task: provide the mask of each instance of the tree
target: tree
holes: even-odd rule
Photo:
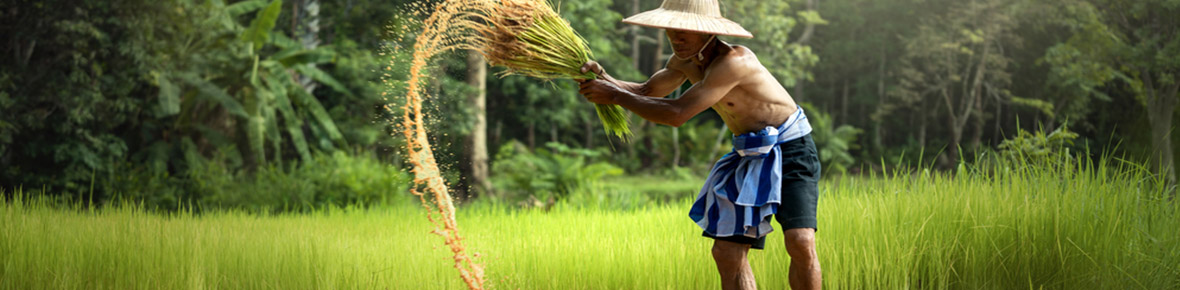
[[[985,120],[984,109],[988,94],[996,94],[1008,85],[1010,79],[1007,66],[1011,61],[1005,54],[1004,47],[1020,40],[1011,32],[1016,23],[1015,14],[1019,8],[1020,0],[974,0],[950,6],[945,12],[935,15],[918,27],[916,35],[906,40],[906,53],[902,61],[901,84],[893,93],[896,102],[908,105],[925,102],[928,97],[938,104],[939,111],[944,109],[949,131],[948,156],[952,164],[958,160],[963,137],[971,120],[975,120],[971,146],[972,151],[978,150]]]
[[[732,2],[725,14],[727,18],[740,20],[749,19],[758,21],[738,21],[754,35],[753,39],[737,41],[741,44],[749,46],[757,54],[760,61],[786,88],[794,87],[801,82],[812,78],[809,68],[815,65],[820,60],[812,51],[807,42],[815,25],[827,24],[815,10],[809,8],[793,10],[791,3],[796,1],[765,1],[745,0]],[[792,38],[791,34],[799,23],[804,24],[804,29],[797,38]]]
[[[292,30],[293,38],[297,40],[305,50],[315,50],[321,43],[319,35],[321,29],[320,20],[320,1],[316,0],[297,0],[292,2],[292,12],[294,20]],[[300,75],[297,82],[310,94],[319,86],[310,76]],[[313,63],[306,65],[312,67],[317,66]]]
[[[1152,161],[1157,172],[1173,186],[1176,182],[1174,149],[1172,143],[1173,120],[1180,97],[1178,93],[1180,82],[1177,75],[1180,70],[1180,20],[1174,16],[1180,14],[1180,1],[1160,0],[1093,0],[1092,2],[1068,1],[1076,20],[1072,27],[1076,34],[1058,49],[1065,52],[1081,52],[1072,58],[1098,67],[1092,70],[1109,72],[1117,70],[1117,77],[1105,77],[1096,79],[1108,81],[1118,80],[1144,108],[1151,132]]]
[[[345,140],[321,103],[297,81],[296,73],[315,80],[345,94],[351,94],[340,82],[312,64],[332,61],[336,53],[329,48],[305,49],[303,44],[273,30],[282,11],[282,0],[266,1],[252,0],[221,7],[219,3],[213,2],[207,21],[220,21],[221,28],[202,35],[207,38],[189,42],[180,42],[179,50],[193,53],[173,52],[178,61],[160,64],[158,81],[162,99],[182,100],[176,129],[194,139],[214,140],[227,137],[233,140],[246,168],[252,169],[271,160],[282,162],[286,144],[291,146],[303,161],[310,160],[311,144],[325,150],[334,150],[345,146]],[[232,18],[258,10],[248,26],[241,25]],[[232,120],[221,126],[208,126],[226,119]],[[308,136],[319,142],[308,143]],[[215,143],[214,147],[227,145]]]
[[[228,5],[220,1],[158,1],[122,0],[94,2],[25,1],[4,12],[3,21],[20,21],[5,25],[19,41],[7,55],[23,56],[0,63],[0,95],[12,97],[12,102],[0,102],[6,111],[33,112],[1,116],[0,155],[5,171],[1,187],[47,185],[52,191],[79,191],[125,169],[144,169],[164,175],[182,175],[192,159],[224,151],[232,169],[295,158],[307,160],[315,146],[329,151],[346,143],[320,101],[294,81],[295,71],[344,94],[351,94],[338,81],[310,64],[330,62],[336,54],[329,48],[306,49],[283,34],[272,31],[282,10],[282,1],[245,0]]]
[[[808,101],[818,106],[828,108],[835,122],[863,128],[871,128],[871,138],[863,147],[876,154],[884,153],[889,125],[900,124],[908,128],[900,130],[898,136],[907,132],[918,135],[918,146],[924,146],[928,115],[917,112],[910,114],[916,122],[906,123],[907,119],[891,115],[898,105],[887,100],[887,93],[897,80],[895,69],[900,67],[895,59],[904,51],[902,38],[919,24],[921,10],[910,0],[844,0],[840,1],[825,1],[818,11],[830,24],[820,27],[816,31],[812,46],[821,60],[814,69],[815,78],[810,88]]]
[[[0,26],[7,41],[0,49],[4,56],[0,58],[0,166],[0,187],[9,190],[21,186],[38,188],[45,187],[52,191],[78,194],[88,190],[92,177],[105,175],[137,148],[119,132],[120,128],[157,125],[151,120],[159,113],[177,109],[177,103],[157,103],[140,97],[154,90],[145,80],[151,79],[147,65],[160,60],[152,51],[168,43],[147,36],[153,33],[165,33],[185,28],[179,25],[143,26],[178,15],[163,3],[144,1],[6,1],[0,12]]]
[[[470,97],[470,105],[473,109],[474,124],[466,145],[470,162],[467,176],[473,190],[478,194],[486,194],[492,190],[488,170],[489,162],[487,138],[486,102],[487,88],[487,65],[482,55],[475,51],[469,51],[467,57],[467,80],[469,85],[475,88]],[[471,198],[476,195],[468,193]]]

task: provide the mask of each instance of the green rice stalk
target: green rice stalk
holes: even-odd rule
[[[481,19],[482,23],[474,24],[481,52],[490,64],[508,68],[501,75],[516,74],[548,80],[557,79],[591,79],[599,77],[591,72],[584,73],[580,71],[582,65],[591,60],[593,56],[584,39],[544,0],[503,0],[491,7]],[[625,114],[620,106],[596,104],[596,110],[607,134],[616,136],[626,142],[632,134]]]

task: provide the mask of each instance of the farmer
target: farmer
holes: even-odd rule
[[[712,254],[720,274],[723,289],[756,289],[756,284],[746,256],[750,248],[763,249],[767,234],[772,230],[771,215],[784,228],[785,246],[791,258],[788,275],[791,289],[820,289],[821,271],[815,248],[817,182],[820,177],[820,167],[814,143],[810,135],[811,128],[802,109],[748,48],[718,40],[718,35],[752,38],[751,34],[736,23],[721,16],[717,0],[664,0],[660,8],[625,18],[624,23],[665,29],[675,55],[645,82],[637,83],[617,80],[608,75],[597,62],[588,62],[580,69],[597,73],[601,78],[581,81],[580,93],[593,103],[621,105],[649,121],[677,127],[711,106],[734,134],[734,151],[723,156],[713,167],[689,215],[703,230],[703,236],[714,239]],[[694,85],[677,99],[664,98],[687,80]]]

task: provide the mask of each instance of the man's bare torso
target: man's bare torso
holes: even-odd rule
[[[768,126],[777,127],[787,120],[797,109],[797,105],[790,95],[749,49],[743,46],[731,46],[727,44],[719,48],[721,54],[708,65],[711,67],[720,61],[736,61],[742,69],[751,70],[745,73],[748,77],[737,80],[739,83],[721,99],[711,106],[720,116],[733,134],[741,134],[758,131]],[[708,68],[703,69],[691,60],[683,60],[672,58],[667,64],[668,69],[679,71],[684,74],[691,83],[698,84],[710,73]]]

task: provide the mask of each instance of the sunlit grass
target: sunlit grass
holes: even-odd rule
[[[990,173],[941,174],[921,172],[879,178],[839,178],[823,183],[817,241],[827,289],[1175,289],[1180,287],[1180,206],[1167,199],[1159,183],[1140,170],[1101,165],[1069,171],[998,169]],[[451,266],[449,253],[417,207],[377,210],[333,210],[305,215],[259,216],[233,212],[162,215],[145,213],[133,206],[64,210],[34,201],[17,200],[0,207],[0,289],[170,289],[183,288],[284,289],[326,288],[335,289],[457,289],[465,286]],[[510,289],[719,289],[709,251],[710,243],[687,217],[688,199],[669,204],[626,211],[590,209],[559,204],[549,211],[520,211],[482,204],[460,210],[458,217],[468,249],[482,254],[491,288]],[[786,289],[788,258],[777,231],[768,240],[768,250],[752,252],[751,263],[761,288]]]

